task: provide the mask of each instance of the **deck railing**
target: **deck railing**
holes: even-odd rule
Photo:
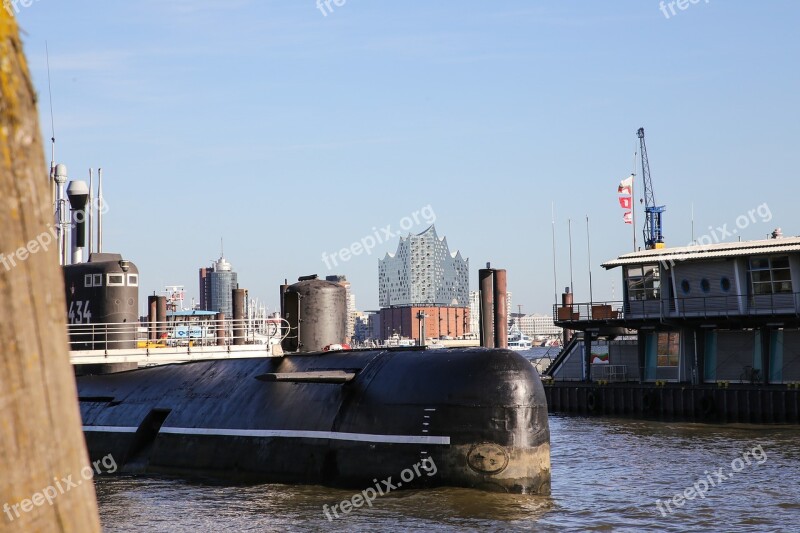
[[[279,345],[289,332],[288,323],[284,320],[224,320],[174,321],[143,323],[119,323],[67,324],[70,353],[73,363],[140,360],[159,362],[177,360],[190,360],[220,356],[233,357],[233,353],[251,356],[255,353],[271,354],[273,345]]]
[[[768,316],[800,316],[800,293],[779,293],[759,295],[738,295],[683,297],[664,299],[590,302],[575,303],[570,306],[553,305],[554,322],[558,323],[595,320],[613,321],[626,319],[657,318],[680,318],[689,319],[727,317]]]

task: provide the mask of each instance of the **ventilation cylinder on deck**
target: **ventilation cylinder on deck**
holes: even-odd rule
[[[314,276],[300,278],[299,282],[289,286],[282,293],[282,308],[284,312],[283,318],[289,322],[289,333],[281,344],[285,352],[307,352],[322,351],[326,345],[344,343],[346,334],[346,289],[337,283],[319,280]]]

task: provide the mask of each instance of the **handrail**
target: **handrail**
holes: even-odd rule
[[[769,315],[791,315],[800,316],[800,292],[793,293],[773,293],[760,295],[742,294],[664,298],[648,300],[638,300],[573,303],[567,306],[555,304],[553,308],[554,323],[594,320],[619,320],[634,318],[686,318],[735,317]]]
[[[283,319],[245,319],[207,320],[200,317],[192,317],[188,320],[175,319],[161,322],[103,323],[89,323],[67,324],[70,351],[104,351],[124,349],[144,349],[179,348],[188,353],[194,350],[209,351],[210,346],[219,347],[224,350],[233,345],[280,345],[290,332],[289,323]],[[242,331],[243,335],[233,335],[237,331]]]

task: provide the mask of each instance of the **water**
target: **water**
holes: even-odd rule
[[[104,531],[359,531],[612,531],[753,531],[800,530],[800,433],[796,428],[768,426],[724,426],[551,416],[552,450],[552,495],[548,497],[494,494],[464,489],[395,492],[330,523],[322,512],[322,504],[332,505],[352,496],[354,492],[313,486],[261,485],[230,485],[211,480],[162,477],[103,477],[95,481]],[[698,496],[663,516],[656,506],[656,500],[667,500],[721,468],[723,476],[731,472],[732,462],[748,450],[755,451],[737,474],[709,488],[702,500]]]
[[[189,479],[166,477],[104,477],[96,481],[102,523],[106,531],[278,531],[283,532],[328,530],[339,531],[753,531],[800,530],[800,432],[797,428],[770,426],[724,426],[551,416],[552,460],[552,494],[548,497],[495,494],[455,488],[396,492],[375,501],[372,508],[360,508],[330,522],[323,512],[323,504],[333,505],[351,497],[355,492],[314,486],[262,485],[236,485],[209,479]],[[679,505],[664,503],[695,485],[705,493]],[[536,348],[522,354],[529,358],[558,355],[558,348]],[[749,451],[748,464],[736,461]]]

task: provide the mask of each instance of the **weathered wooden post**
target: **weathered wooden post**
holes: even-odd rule
[[[0,9],[0,475],[0,531],[100,531],[95,497],[76,398],[76,387],[67,349],[63,281],[57,258],[57,242],[53,232],[48,176],[38,124],[36,101],[16,24],[10,8]]]

